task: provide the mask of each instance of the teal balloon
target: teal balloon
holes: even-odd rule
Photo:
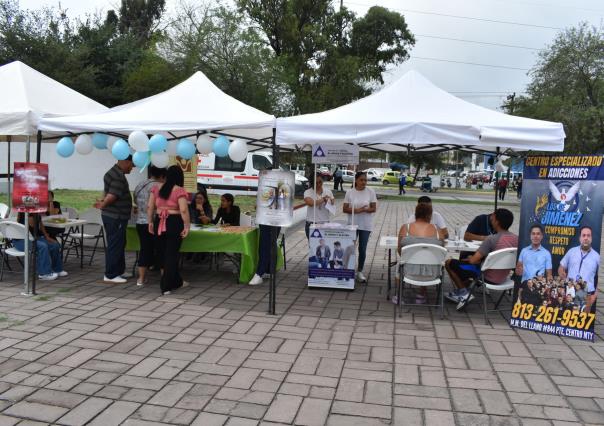
[[[92,143],[95,148],[100,149],[107,149],[108,135],[99,133],[94,133],[92,136]]]
[[[128,144],[125,140],[121,139],[117,139],[119,140],[116,140],[112,148],[112,155],[118,160],[124,160],[130,156],[130,148]]]
[[[133,155],[133,162],[136,167],[143,168],[147,165],[150,160],[149,152],[135,152]]]
[[[224,136],[222,135],[215,139],[213,146],[213,151],[216,156],[221,157],[227,157],[230,143],[228,139]]]
[[[73,141],[68,137],[62,137],[57,144],[56,149],[57,154],[63,158],[67,158],[71,156],[74,152],[75,148]]]
[[[163,151],[167,148],[168,144],[168,141],[165,136],[164,136],[160,134],[155,134],[150,138],[149,143],[149,148],[151,152],[157,153]]]
[[[177,146],[177,155],[185,159],[190,159],[195,155],[196,149],[194,144],[189,140],[185,138],[180,140]]]

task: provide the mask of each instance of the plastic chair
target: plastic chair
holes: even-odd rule
[[[240,214],[240,226],[251,226],[252,224],[252,217],[249,215],[245,214],[241,213],[243,214]]]
[[[70,219],[78,219],[78,213],[76,209],[72,207],[65,207],[61,209],[67,216]]]
[[[486,271],[491,270],[503,270],[507,269],[512,270],[516,267],[517,252],[517,248],[506,248],[489,253],[486,258],[481,267],[481,281],[484,285],[483,294],[483,304],[485,324],[488,324],[488,312],[501,312],[498,307],[506,292],[513,289],[515,284],[513,280],[509,277],[503,282],[499,284],[492,284],[487,282],[484,277]],[[488,311],[486,290],[501,292],[501,295],[495,304],[493,309]]]
[[[25,257],[25,252],[19,250],[11,246],[8,240],[20,239],[24,239],[26,229],[24,225],[13,221],[2,221],[0,224],[0,234],[4,236],[6,245],[3,250],[2,257],[2,262],[0,262],[0,280],[3,280],[4,266],[5,262],[8,266],[8,256],[15,257],[22,265],[21,258]],[[29,241],[34,241],[32,235],[28,232]]]
[[[0,219],[6,219],[10,212],[10,210],[9,206],[3,203],[0,203]]]
[[[399,262],[401,269],[398,294],[399,316],[402,316],[402,297],[404,289],[404,284],[408,284],[412,286],[422,287],[437,286],[437,299],[440,299],[440,303],[435,305],[422,305],[432,307],[440,307],[441,315],[441,320],[444,316],[444,298],[442,286],[444,273],[444,263],[447,255],[447,251],[444,247],[433,244],[419,243],[421,244],[413,244],[402,247]],[[420,276],[412,278],[405,276],[404,268],[406,264],[433,266],[440,266],[440,274],[437,278],[422,280]]]

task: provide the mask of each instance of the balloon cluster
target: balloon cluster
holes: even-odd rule
[[[116,159],[122,160],[131,155],[134,165],[140,168],[144,168],[150,164],[160,168],[169,166],[169,156],[178,156],[185,159],[190,159],[198,152],[206,155],[212,153],[219,157],[228,157],[235,162],[244,161],[247,157],[248,149],[245,141],[238,139],[231,141],[223,135],[213,138],[207,133],[200,135],[195,142],[188,138],[175,139],[169,141],[163,134],[155,134],[149,138],[143,131],[134,131],[129,135],[127,143],[124,139],[116,139],[105,134],[95,133],[91,135],[85,134],[79,135],[74,143],[70,137],[62,137],[57,144],[56,151],[60,157],[69,158],[76,150],[79,154],[86,155],[92,152],[93,148],[109,150]]]

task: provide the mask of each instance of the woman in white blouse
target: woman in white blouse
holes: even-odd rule
[[[304,192],[304,199],[305,203],[308,207],[307,210],[305,230],[307,240],[309,237],[309,228],[314,223],[320,224],[329,222],[330,218],[330,213],[327,208],[327,204],[334,205],[335,201],[332,191],[323,187],[323,180],[321,176],[316,176],[316,181],[312,187]]]
[[[343,208],[343,212],[348,214],[348,223],[352,225],[357,225],[357,237],[359,245],[358,267],[356,276],[359,282],[366,282],[367,280],[362,271],[365,263],[368,240],[373,227],[373,217],[377,209],[377,198],[373,189],[367,187],[367,173],[358,171],[355,175],[354,187],[346,192]]]

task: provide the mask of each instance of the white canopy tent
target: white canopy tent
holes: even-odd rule
[[[10,179],[11,175],[10,158],[11,149],[10,142],[14,140],[27,140],[25,161],[29,161],[31,136],[37,134],[38,150],[37,160],[39,161],[40,153],[41,134],[39,130],[39,122],[44,117],[51,117],[100,112],[108,109],[104,106],[35,70],[19,61],[0,66],[0,91],[2,95],[0,102],[0,133],[7,142],[7,172],[9,199],[10,201]],[[30,294],[35,293],[35,283],[31,288],[29,281],[29,256],[25,256],[24,294]],[[25,237],[25,251],[29,252],[29,240]]]
[[[43,131],[83,133],[95,131],[104,133],[126,135],[132,131],[139,130],[149,133],[164,132],[171,138],[189,136],[201,132],[210,132],[243,139],[259,148],[272,146],[275,117],[247,105],[224,93],[217,87],[202,73],[198,71],[185,81],[162,93],[99,113],[70,117],[50,118],[42,120],[40,127]]]
[[[399,79],[376,93],[349,104],[324,112],[277,119],[276,145],[302,145],[311,143],[340,144],[357,144],[364,150],[368,149],[389,152],[400,151],[402,146],[415,151],[440,151],[448,149],[455,149],[491,152],[502,150],[523,151],[533,150],[544,151],[563,151],[565,135],[562,124],[508,115],[464,101],[437,87],[416,71],[409,71]]]
[[[13,136],[30,136],[37,133],[39,121],[44,117],[52,117],[101,112],[108,110],[105,106],[48,77],[19,61],[15,61],[0,67],[0,90],[2,94],[0,101],[0,135]]]

